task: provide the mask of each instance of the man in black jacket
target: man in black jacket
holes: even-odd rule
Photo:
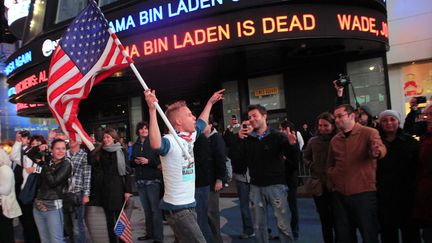
[[[222,137],[215,128],[216,126],[214,122],[209,121],[209,123],[204,130],[204,134],[207,138],[209,144],[210,152],[209,156],[210,164],[210,192],[209,196],[208,219],[209,225],[212,232],[213,238],[213,242],[219,243],[223,242],[221,235],[220,229],[220,225],[219,200],[220,192],[223,188],[223,184],[227,181],[226,156],[226,145]]]
[[[239,150],[245,160],[250,172],[251,182],[250,193],[252,214],[254,221],[254,226],[257,242],[268,242],[267,219],[267,206],[270,204],[275,214],[279,231],[279,235],[281,242],[293,242],[293,237],[290,225],[288,204],[287,199],[287,190],[285,170],[285,162],[284,157],[289,160],[294,160],[298,157],[299,151],[295,133],[288,128],[283,131],[285,134],[268,127],[267,122],[267,111],[262,105],[249,105],[248,110],[249,120],[242,123],[242,128],[239,133],[240,142],[239,145]]]
[[[195,141],[193,150],[194,154],[196,172],[195,187],[195,194],[197,222],[202,233],[204,237],[207,242],[213,242],[212,232],[209,225],[208,215],[208,211],[210,190],[210,175],[212,174],[211,169],[210,163],[212,162],[210,159],[210,146],[206,136],[203,132]]]
[[[140,199],[145,215],[146,235],[144,236],[138,237],[138,240],[143,240],[152,239],[156,242],[163,242],[163,229],[162,212],[159,207],[159,202],[161,197],[162,175],[160,167],[160,162],[159,155],[151,149],[148,134],[148,122],[139,122],[136,127],[137,140],[133,146],[130,164],[135,168],[135,178]]]
[[[244,158],[242,156],[236,148],[238,137],[238,133],[240,129],[240,124],[237,124],[237,120],[235,117],[235,123],[233,123],[233,119],[232,117],[230,126],[226,129],[224,135],[224,139],[228,149],[228,156],[231,160],[232,167],[233,173],[233,178],[235,181],[238,196],[239,200],[239,206],[241,214],[242,222],[242,234],[238,235],[240,239],[246,239],[255,237],[252,221],[252,218],[250,209],[249,204],[250,182],[250,178]],[[238,125],[238,127],[234,127],[234,125]]]

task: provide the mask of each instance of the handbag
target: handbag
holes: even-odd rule
[[[36,195],[36,191],[38,179],[38,175],[33,173],[29,175],[28,176],[26,182],[24,186],[24,187],[19,194],[19,199],[23,204],[27,205],[33,203],[33,201]]]
[[[82,205],[82,200],[79,194],[78,194],[70,192],[63,194],[63,198],[62,196],[63,202],[63,211],[69,213],[74,212],[75,208]]]

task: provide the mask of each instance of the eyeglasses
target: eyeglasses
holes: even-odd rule
[[[346,115],[350,115],[347,113],[342,113],[344,114],[339,114],[335,115],[335,117],[336,119],[340,119]]]

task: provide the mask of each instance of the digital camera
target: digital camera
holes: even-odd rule
[[[345,74],[339,74],[339,78],[336,81],[336,85],[345,87],[346,86],[351,83],[349,76]]]
[[[427,99],[426,96],[417,96],[419,97],[415,97],[417,105],[418,104],[427,103]]]

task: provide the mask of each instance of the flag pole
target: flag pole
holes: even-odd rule
[[[162,110],[160,106],[157,102],[154,102],[154,105],[159,114],[168,128],[170,132],[173,136],[175,140],[180,147],[182,151],[185,155],[189,163],[194,163],[193,159],[189,153],[186,149],[182,144],[179,137],[171,124]],[[130,62],[129,65],[132,70],[138,79],[144,89],[144,90],[148,90],[149,88],[140,74],[136,68],[133,62]],[[122,47],[122,53],[125,58],[131,59],[118,38],[116,38],[115,41],[118,45]],[[115,33],[111,28],[107,28],[110,34],[115,34]]]
[[[179,136],[176,135],[176,132],[171,124],[162,110],[160,106],[157,102],[153,102],[156,109],[171,133],[175,139],[175,140],[182,150],[189,162],[192,163],[193,159],[189,153],[186,149],[182,144],[180,140]],[[130,66],[136,76],[145,90],[148,90],[149,88],[146,84],[145,82],[133,63],[131,63]],[[126,52],[126,51],[123,50],[125,56],[128,56]]]
[[[128,201],[130,197],[128,197],[125,201],[122,207],[122,209],[120,213],[118,218],[114,227],[114,231],[115,230],[118,223],[123,212],[127,202]]]

